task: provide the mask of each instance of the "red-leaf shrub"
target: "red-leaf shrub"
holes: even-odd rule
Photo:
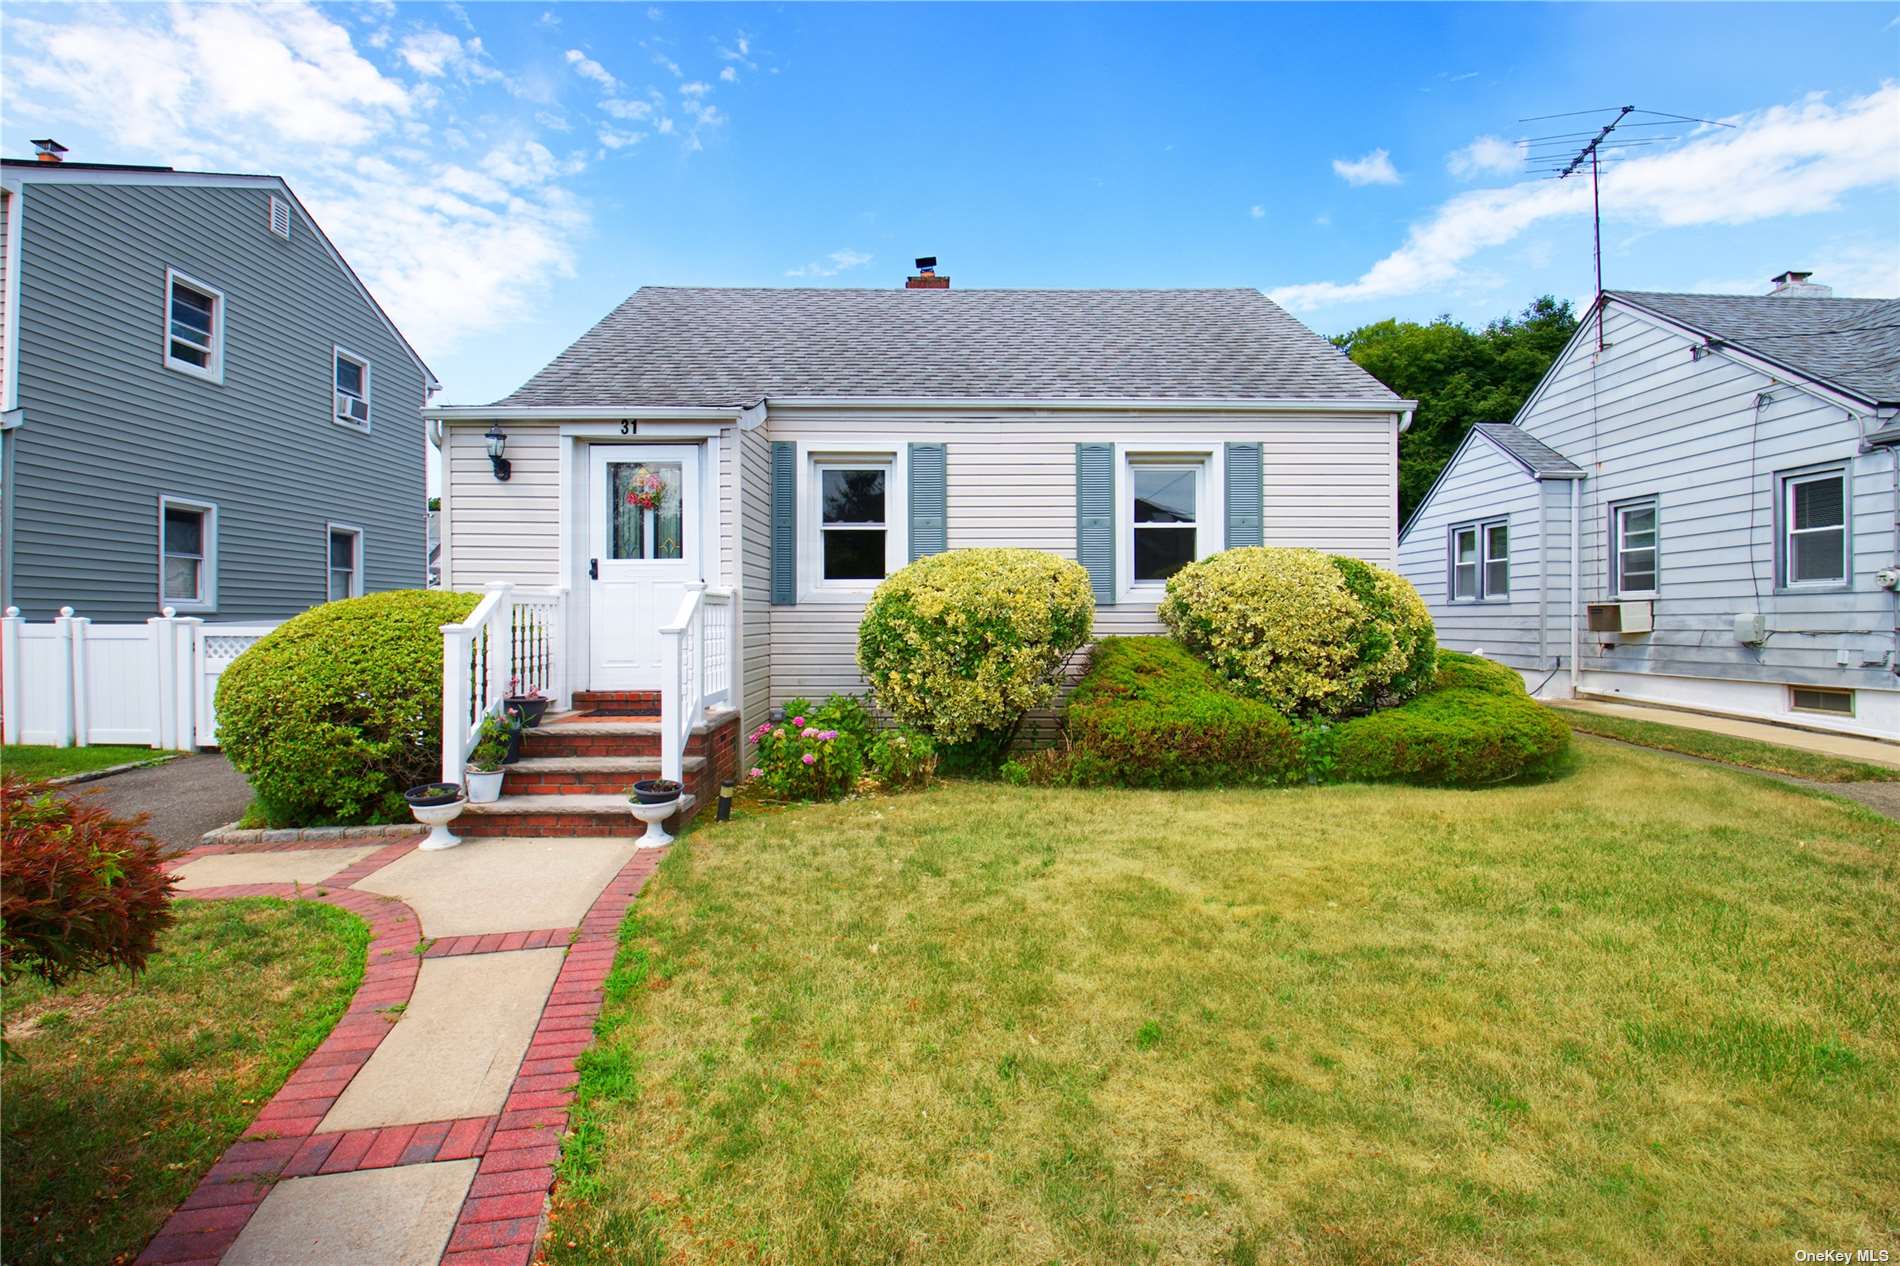
[[[173,884],[159,842],[143,830],[143,816],[126,822],[96,806],[67,797],[46,783],[8,777],[0,780],[0,981],[10,982],[28,971],[57,986],[72,977],[110,965],[139,970],[155,949],[159,935],[174,920],[170,907]]]

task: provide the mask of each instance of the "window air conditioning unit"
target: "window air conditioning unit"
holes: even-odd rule
[[[369,409],[366,399],[343,392],[336,392],[336,416],[338,420],[355,425],[367,425],[369,418]]]
[[[1590,603],[1586,605],[1587,629],[1592,632],[1631,634],[1647,634],[1653,631],[1653,602],[1646,600],[1637,601],[1605,602]]]

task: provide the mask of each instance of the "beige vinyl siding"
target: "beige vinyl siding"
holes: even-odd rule
[[[770,443],[762,429],[737,432],[738,481],[741,511],[738,521],[739,585],[741,606],[742,730],[748,731],[764,720],[770,705],[771,681],[770,529]]]
[[[506,455],[513,468],[507,483],[494,479],[481,425],[454,425],[445,428],[448,478],[444,491],[446,587],[471,590],[491,581],[505,581],[523,586],[554,587],[560,585],[560,437],[557,426],[509,423]]]
[[[1893,689],[1894,596],[1875,587],[1872,573],[1895,562],[1894,455],[1858,451],[1862,423],[1840,408],[1719,355],[1691,358],[1692,340],[1612,302],[1605,319],[1606,349],[1598,360],[1594,337],[1579,337],[1519,422],[1525,430],[1589,471],[1581,509],[1582,601],[1609,599],[1607,520],[1612,503],[1654,494],[1658,503],[1660,570],[1654,634],[1604,643],[1585,634],[1580,659],[1582,669]],[[1852,586],[1844,592],[1777,593],[1776,473],[1825,463],[1844,463],[1849,469]],[[1745,647],[1733,639],[1734,614],[1759,610],[1774,633],[1762,648]],[[1555,579],[1566,591],[1547,611],[1547,636],[1553,648],[1567,643],[1567,575]],[[1568,533],[1568,504],[1551,509]],[[1772,397],[1758,406],[1757,395],[1773,388]]]
[[[1266,544],[1310,547],[1350,554],[1385,566],[1393,563],[1396,418],[1392,415],[1135,414],[1068,411],[1042,415],[925,411],[840,411],[773,408],[767,422],[771,440],[793,440],[810,447],[900,447],[914,441],[946,444],[948,547],[1022,546],[1074,558],[1076,541],[1075,446],[1080,441],[1162,446],[1176,439],[1186,448],[1215,448],[1229,441],[1262,443],[1263,510]],[[856,629],[863,607],[859,602],[801,601],[798,605],[770,607],[770,702],[866,689],[856,666]],[[1099,635],[1135,635],[1162,632],[1152,603],[1098,606],[1095,625]],[[1206,522],[1218,524],[1219,499],[1210,497]]]

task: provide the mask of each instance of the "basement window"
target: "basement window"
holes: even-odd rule
[[[1850,689],[1790,686],[1790,707],[1793,711],[1850,717],[1854,715],[1854,692]]]

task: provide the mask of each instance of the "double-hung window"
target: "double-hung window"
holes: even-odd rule
[[[214,382],[222,382],[225,309],[222,293],[168,268],[166,276],[166,315],[164,364],[168,368]]]
[[[1449,593],[1454,601],[1502,600],[1509,597],[1510,575],[1508,520],[1499,520],[1458,525],[1451,528]]]
[[[1129,473],[1132,579],[1135,584],[1160,584],[1199,556],[1203,464],[1138,458],[1130,461]]]
[[[363,591],[362,558],[362,533],[358,529],[331,524],[327,529],[327,600],[336,601],[361,595]]]
[[[1659,564],[1658,505],[1654,496],[1613,504],[1610,515],[1611,576],[1614,596],[1628,598],[1655,596],[1658,590]]]
[[[337,423],[357,429],[368,430],[370,425],[370,390],[371,372],[369,362],[337,346],[334,350],[334,378],[335,400],[334,419]]]
[[[824,461],[816,464],[821,581],[850,583],[883,580],[888,571],[890,527],[888,517],[892,469],[888,461]]]
[[[1840,467],[1781,476],[1778,516],[1781,527],[1781,584],[1786,587],[1836,587],[1845,584],[1848,577],[1848,495],[1846,470]]]
[[[160,606],[185,611],[208,611],[216,608],[216,506],[164,497],[160,501]]]

